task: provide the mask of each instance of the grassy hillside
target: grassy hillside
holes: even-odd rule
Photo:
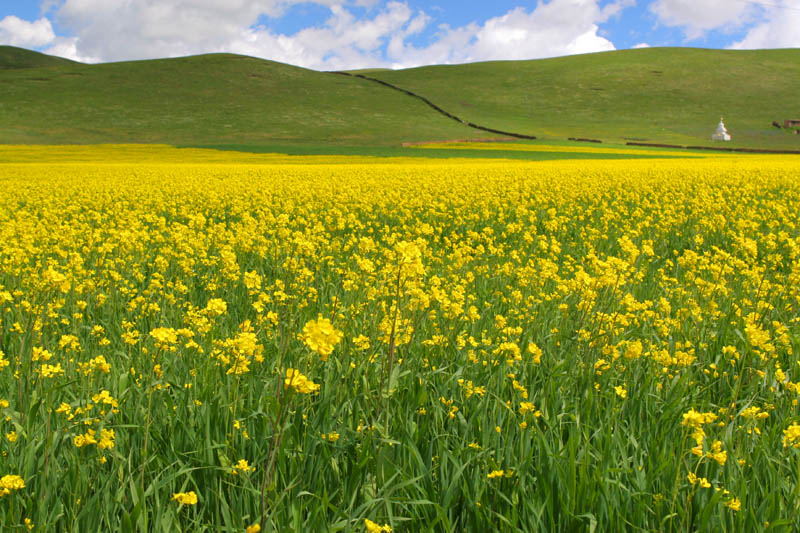
[[[420,94],[450,112],[468,121],[498,129],[554,137],[588,137],[619,141],[631,139],[692,144],[710,144],[710,137],[722,115],[737,145],[800,148],[800,135],[793,135],[770,126],[773,120],[783,123],[784,118],[800,118],[800,50],[733,51],[696,49],[653,48],[591,54],[542,60],[491,62],[449,66],[433,66],[397,71],[378,71],[369,75]]]
[[[30,68],[3,68],[3,65],[19,65],[35,53],[4,47],[0,63],[0,143],[76,143],[127,142],[180,144],[214,144],[237,143],[259,145],[389,145],[409,141],[480,137],[480,133],[434,112],[422,102],[365,80],[303,69],[274,62],[236,55],[216,54],[183,58],[88,65],[69,62],[34,63]]]
[[[0,45],[0,70],[25,68],[48,67],[53,67],[71,65],[76,65],[77,63],[67,59],[51,56],[37,52],[9,46]]]
[[[0,143],[77,143],[122,142],[246,146],[258,150],[286,147],[384,147],[412,141],[497,137],[444,117],[420,100],[368,80],[310,70],[243,56],[216,54],[183,58],[86,65],[12,47],[0,47]],[[663,48],[610,52],[541,60],[492,62],[450,66],[433,66],[397,71],[374,69],[357,72],[414,92],[462,119],[488,128],[538,136],[547,140],[574,137],[598,138],[608,142],[642,141],[707,145],[721,115],[738,146],[800,149],[800,136],[772,127],[771,122],[799,117],[800,50],[738,51]]]

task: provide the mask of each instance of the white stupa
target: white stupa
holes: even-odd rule
[[[712,136],[712,141],[730,141],[731,138],[725,127],[724,123],[722,118],[721,118],[716,130],[716,132]]]

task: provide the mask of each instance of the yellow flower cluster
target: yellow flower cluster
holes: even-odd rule
[[[322,360],[326,361],[328,357],[332,352],[336,344],[338,344],[342,338],[342,332],[334,328],[329,319],[319,316],[316,320],[312,320],[306,323],[303,328],[302,335],[303,342],[313,351],[319,354]]]
[[[243,459],[239,459],[233,468],[232,473],[236,475],[242,473],[250,473],[254,471],[254,467],[249,464],[247,460]]]
[[[0,480],[0,498],[9,495],[13,491],[18,491],[26,487],[23,479],[17,475],[4,475]]]
[[[388,524],[380,525],[365,518],[365,525],[367,533],[392,533],[392,528]]]
[[[505,477],[512,477],[515,473],[511,470],[498,469],[500,470],[494,470],[488,473],[487,476],[488,479],[495,479]]]
[[[83,434],[75,436],[73,440],[74,445],[78,448],[91,445],[96,445],[99,450],[114,449],[115,430],[111,429],[100,429],[99,441],[97,437],[97,431],[89,429]]]
[[[198,497],[194,491],[190,491],[185,493],[174,493],[172,497],[172,501],[176,501],[180,504],[185,505],[196,505],[198,502]]]
[[[299,370],[290,368],[286,370],[286,377],[284,380],[284,388],[290,388],[297,393],[306,394],[316,393],[320,390],[320,385],[315,383],[302,374]]]
[[[284,480],[301,479],[297,490],[339,498],[334,477],[305,480],[296,469],[323,460],[345,477],[353,455],[370,461],[376,447],[403,474],[427,476],[421,486],[437,488],[443,472],[472,460],[480,475],[475,490],[506,511],[505,502],[537,497],[529,457],[550,462],[577,435],[589,458],[649,446],[628,457],[614,456],[608,502],[635,476],[641,490],[658,492],[678,479],[696,507],[708,500],[699,489],[748,486],[759,495],[722,493],[714,502],[734,511],[764,495],[769,478],[748,464],[775,464],[789,472],[794,448],[800,448],[800,371],[796,363],[800,305],[800,171],[796,158],[726,156],[685,159],[520,162],[473,160],[297,158],[139,147],[61,148],[69,162],[43,163],[44,148],[10,147],[2,156],[22,161],[0,166],[0,338],[0,386],[13,393],[13,408],[3,399],[3,452],[12,466],[22,464],[24,450],[68,439],[74,446],[48,448],[48,475],[60,480],[88,451],[131,462],[88,474],[109,482],[133,472],[153,482],[150,464],[166,465],[170,479],[202,468],[203,476],[225,475],[211,508],[243,501],[235,491],[249,490],[254,467],[272,477],[270,491]],[[675,527],[686,498],[676,496],[637,516],[654,517],[644,528]],[[402,437],[426,443],[421,464],[442,464],[419,473],[404,458]],[[269,468],[237,457],[265,457],[263,438],[272,434],[276,460]],[[674,457],[674,463],[659,471],[648,471],[639,457]],[[223,443],[236,456],[197,453],[207,442]],[[782,499],[794,486],[779,489],[766,508],[792,511]],[[146,465],[131,444],[165,456]],[[196,505],[196,494],[174,493],[178,503]],[[25,485],[9,477],[4,494]],[[252,510],[241,503],[242,520],[252,521]],[[541,523],[567,523],[549,513]],[[366,520],[368,531],[391,530]],[[517,492],[495,499],[498,488]],[[619,157],[641,151],[612,149]],[[181,446],[167,445],[173,432]],[[738,485],[744,475],[757,481]]]
[[[790,426],[783,430],[783,446],[786,447],[800,448],[800,425],[797,424],[797,422],[793,422]]]

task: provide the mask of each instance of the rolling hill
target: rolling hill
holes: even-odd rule
[[[720,117],[724,117],[734,145],[767,147],[800,148],[800,136],[773,127],[771,122],[800,117],[800,49],[744,51],[674,48],[651,48],[598,53],[540,60],[491,62],[449,66],[433,66],[397,71],[374,71],[369,76],[403,87],[425,97],[463,119],[495,128],[545,137],[586,137],[621,142],[626,140],[694,144],[708,144]]]
[[[737,51],[669,48],[636,49],[530,61],[506,61],[423,67],[396,71],[376,69],[356,72],[373,80],[320,72],[244,56],[217,54],[181,58],[86,65],[11,47],[0,47],[0,143],[79,143],[120,142],[163,143],[182,145],[312,146],[393,147],[403,142],[496,137],[496,133],[473,129],[434,110],[422,100],[373,81],[378,80],[417,95],[459,119],[492,129],[561,140],[571,137],[595,138],[617,143],[632,141],[711,145],[710,136],[722,115],[734,140],[732,146],[800,149],[800,136],[772,126],[771,122],[800,117],[800,100],[796,97],[800,74],[800,50]]]
[[[170,59],[110,63],[93,65],[51,62],[30,52],[3,46],[0,50],[0,143],[125,143],[295,145],[395,145],[407,141],[478,137],[469,128],[433,112],[422,102],[362,79],[324,73],[244,56],[217,54]],[[25,61],[35,65],[28,68],[7,68]]]
[[[54,67],[80,64],[67,59],[52,56],[29,50],[8,46],[0,46],[0,71],[8,69],[19,69],[43,67]]]

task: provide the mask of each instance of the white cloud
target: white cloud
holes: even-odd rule
[[[49,45],[47,52],[85,61],[109,61],[177,56],[213,52],[231,52],[251,55],[317,69],[340,69],[377,66],[404,67],[435,63],[454,63],[498,59],[528,59],[615,49],[613,43],[601,35],[599,25],[629,6],[636,0],[615,0],[600,7],[601,0],[540,0],[534,9],[517,8],[481,23],[474,22],[460,27],[438,26],[425,44],[414,43],[414,37],[430,29],[435,20],[427,13],[410,7],[405,1],[351,0],[311,0],[331,10],[328,20],[286,36],[258,24],[260,16],[281,17],[291,5],[308,2],[304,0],[48,0],[49,15],[73,36],[54,38],[39,46]],[[351,6],[367,7],[366,13],[357,17]]]
[[[492,18],[481,25],[473,24],[457,28],[441,26],[436,40],[426,47],[415,47],[408,44],[392,46],[387,52],[394,68],[437,63],[459,63],[475,61],[506,59],[531,59],[592,52],[614,50],[613,43],[599,34],[599,24],[604,22],[624,8],[633,4],[634,0],[620,0],[600,8],[596,0],[552,0],[529,11],[520,7],[514,9],[501,16]]]
[[[688,40],[692,40],[702,37],[705,32],[716,29],[733,30],[742,27],[753,20],[759,9],[756,5],[750,2],[731,0],[654,0],[649,6],[651,11],[656,14],[660,22],[668,26],[677,26],[682,27]]]
[[[101,61],[100,57],[92,56],[88,56],[81,53],[78,49],[78,38],[74,37],[56,37],[54,41],[46,48],[42,51],[46,54],[65,58],[85,63],[96,63]]]
[[[734,31],[745,32],[745,37],[727,47],[734,49],[744,49],[800,47],[800,33],[797,29],[800,25],[800,8],[795,0],[770,0],[766,2],[750,2],[743,0],[653,0],[649,7],[652,12],[656,14],[660,22],[669,26],[682,27],[687,39],[692,40],[702,37],[706,32],[716,30],[730,33]]]
[[[743,39],[733,44],[729,48],[738,49],[787,48],[800,47],[800,10],[797,5],[778,0],[773,6],[765,6],[765,13],[762,21],[749,29]]]
[[[33,22],[29,22],[12,15],[10,15],[0,20],[0,44],[29,48],[36,48],[44,46],[50,43],[56,38],[50,21],[46,18],[41,18]]]
[[[151,1],[105,0],[66,0],[53,10],[54,19],[78,38],[77,47],[80,54],[110,60],[139,59],[183,55],[219,50],[257,21],[259,15],[278,16],[288,3],[278,0],[173,0]]]
[[[632,49],[637,49],[650,48],[651,46],[650,44],[643,42],[644,43],[639,43],[632,46]]]
[[[608,16],[594,0],[552,0],[528,12],[522,8],[517,8],[500,17],[491,19],[486,22],[476,36],[476,41],[469,59],[518,59],[535,58],[611,50],[615,49],[613,43],[598,34],[598,22],[604,22]]]
[[[290,36],[276,34],[263,27],[251,28],[230,42],[226,50],[318,69],[340,69],[386,65],[382,52],[384,44],[388,43],[389,47],[398,39],[402,40],[411,35],[419,32],[429,21],[424,13],[414,13],[405,3],[391,2],[371,17],[357,19],[351,12],[341,6],[331,6],[331,15],[322,26],[306,28]]]

